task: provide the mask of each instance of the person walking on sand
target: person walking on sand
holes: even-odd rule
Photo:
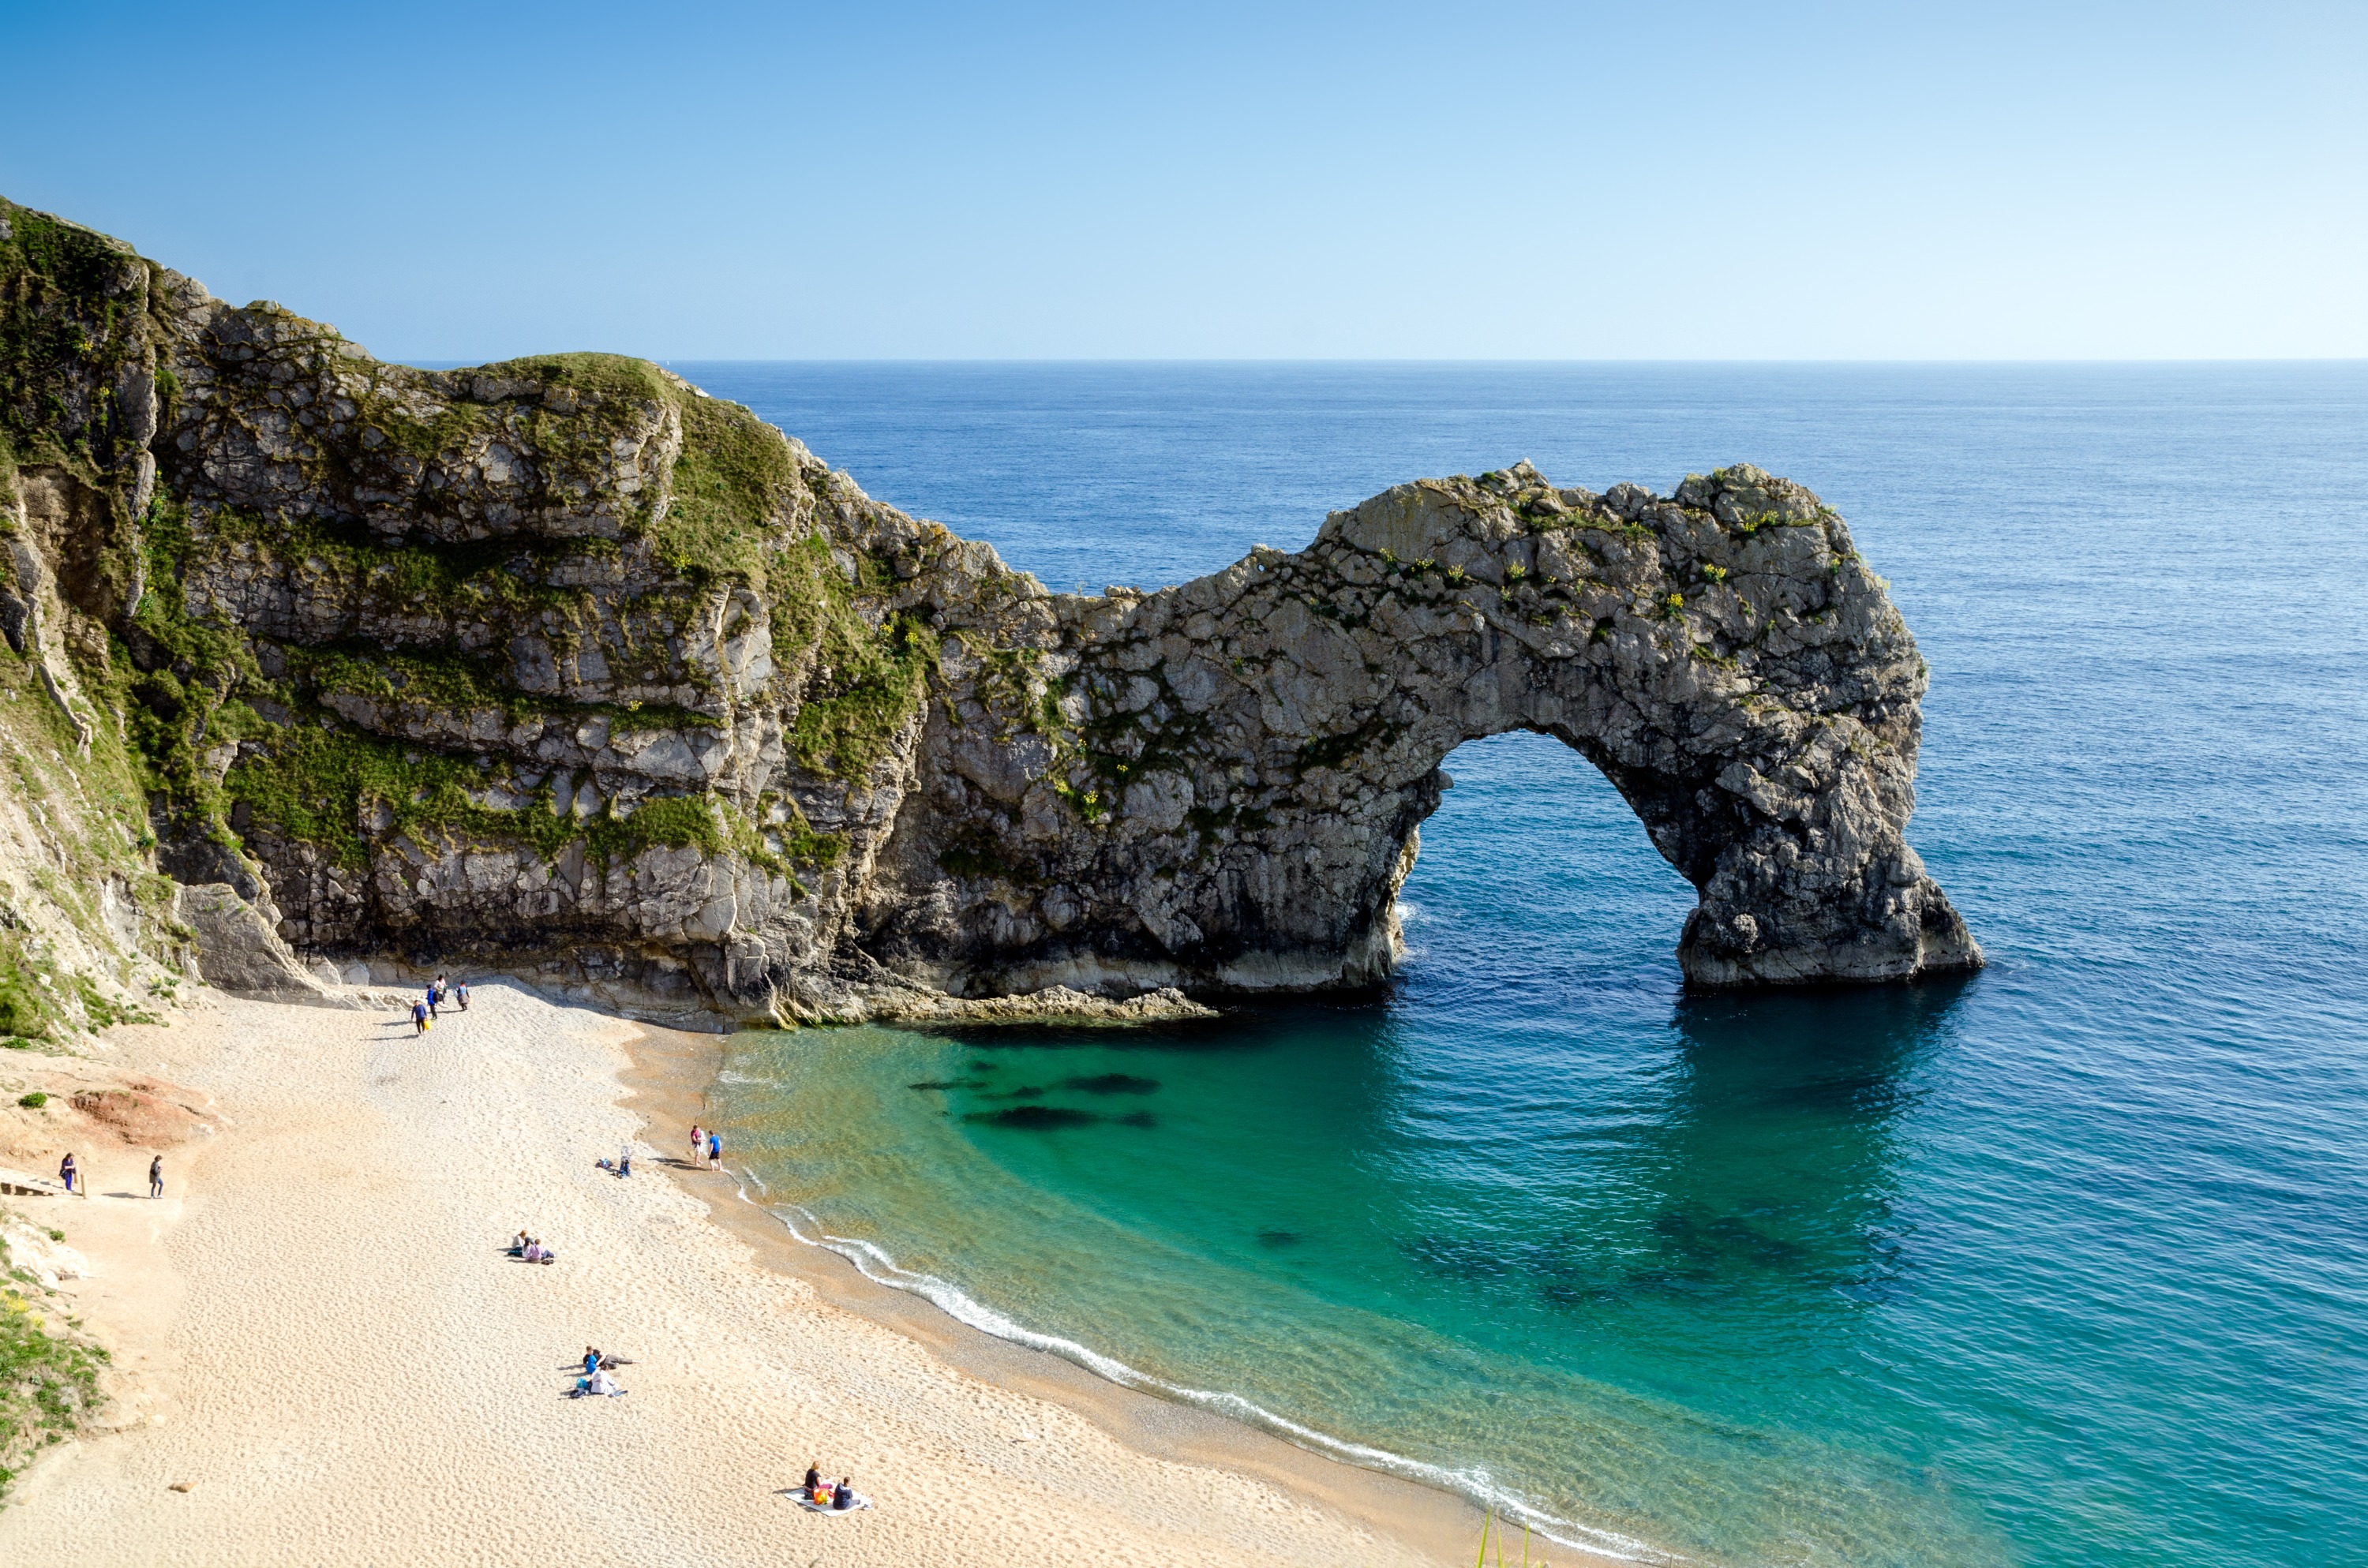
[[[153,1156],[149,1173],[150,1195],[153,1200],[164,1197],[164,1180],[162,1158],[160,1153]]]
[[[704,1142],[702,1132],[699,1124],[692,1123],[689,1132],[690,1153],[691,1163],[695,1165],[700,1164],[703,1156]]]
[[[721,1170],[721,1154],[720,1131],[711,1129],[708,1134],[708,1165],[711,1170]]]
[[[430,1012],[426,1001],[416,1001],[412,1008],[412,1014],[416,1036],[424,1035],[429,1027]]]
[[[68,1151],[63,1157],[60,1167],[60,1180],[66,1191],[71,1194],[76,1191],[77,1168],[74,1155]]]
[[[464,1013],[469,1010],[470,1003],[469,987],[464,980],[455,986],[453,994],[460,1009]]]
[[[620,1144],[620,1152],[618,1165],[618,1173],[620,1177],[630,1176],[631,1151],[630,1142]]]

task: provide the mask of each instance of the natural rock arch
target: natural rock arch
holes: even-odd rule
[[[1746,466],[1690,479],[1667,501],[1629,484],[1602,494],[1552,487],[1525,464],[1497,474],[1406,484],[1329,519],[1306,552],[1258,551],[1228,571],[1156,594],[1047,599],[998,618],[979,655],[947,653],[949,700],[930,717],[907,801],[860,915],[860,947],[894,971],[949,988],[1157,982],[1256,989],[1369,984],[1386,976],[1399,950],[1393,901],[1412,862],[1417,826],[1440,803],[1438,764],[1461,743],[1520,728],[1556,736],[1602,769],[1701,900],[1679,943],[1687,980],[1703,985],[1896,980],[1981,962],[1964,926],[1902,836],[1910,812],[1925,667],[1903,622],[1833,513],[1804,488]]]
[[[1963,925],[1907,845],[1924,669],[1903,623],[1832,513],[1803,488],[1745,467],[1687,480],[1673,497],[1552,488],[1531,469],[1407,484],[1332,517],[1299,555],[1261,549],[1223,573],[1153,595],[1054,596],[986,547],[884,506],[753,415],[643,360],[562,354],[446,372],[381,363],[334,330],[266,301],[237,308],[100,234],[0,201],[0,633],[30,662],[98,774],[142,780],[149,824],[125,854],[185,881],[221,885],[290,949],[281,967],[468,961],[645,1015],[684,1019],[965,1016],[962,1003],[1082,981],[1106,992],[1173,984],[1249,990],[1372,984],[1396,961],[1395,898],[1453,745],[1515,727],[1554,733],[1602,767],[1701,898],[1679,943],[1688,979],[1707,985],[1900,979],[1981,961]],[[222,903],[199,933],[255,926]]]

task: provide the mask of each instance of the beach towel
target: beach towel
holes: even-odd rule
[[[793,1499],[807,1511],[819,1514],[848,1514],[872,1507],[870,1498],[859,1492],[854,1494],[854,1502],[849,1508],[840,1509],[827,1504],[816,1504],[803,1490],[792,1493]]]

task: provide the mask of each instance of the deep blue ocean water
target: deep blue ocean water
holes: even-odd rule
[[[1559,483],[1672,485],[1688,472],[1746,460],[1802,481],[1841,511],[1932,665],[1914,841],[1992,960],[1970,982],[1863,992],[1687,997],[1672,953],[1691,893],[1582,758],[1539,736],[1465,745],[1407,890],[1412,960],[1384,1003],[1276,1005],[1177,1035],[924,1035],[873,1028],[738,1037],[726,1080],[728,1121],[780,1211],[959,1290],[967,1308],[1425,1466],[1565,1522],[1560,1534],[1723,1563],[2368,1563],[2368,366],[1887,367],[738,365],[674,367],[780,425],[882,499],[983,540],[1053,586],[1169,584],[1229,564],[1253,543],[1302,547],[1326,513],[1406,478],[1533,461]],[[1075,1118],[1001,1118],[1017,1104],[1069,1108]]]

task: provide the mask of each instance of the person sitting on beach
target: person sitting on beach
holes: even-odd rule
[[[598,1371],[600,1368],[601,1355],[595,1347],[587,1346],[583,1360],[586,1373],[587,1377]]]
[[[822,1479],[818,1467],[818,1460],[811,1460],[802,1483],[802,1489],[812,1498],[822,1485]]]
[[[856,1496],[849,1478],[842,1477],[837,1483],[831,1501],[833,1511],[845,1511],[852,1509],[856,1505]]]

